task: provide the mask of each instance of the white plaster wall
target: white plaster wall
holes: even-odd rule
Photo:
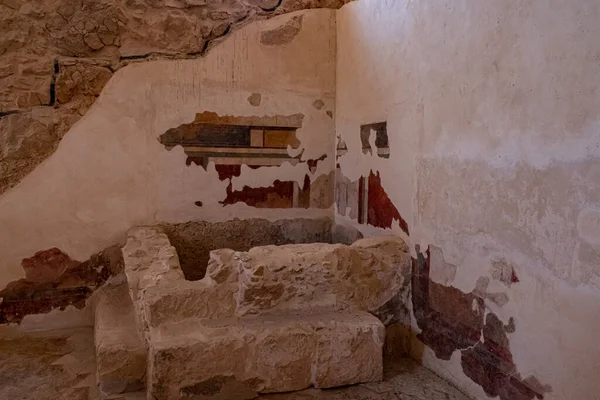
[[[304,114],[303,125],[297,135],[305,151],[303,159],[315,159],[327,154],[313,178],[333,170],[334,121],[325,113],[334,107],[335,77],[335,12],[331,10],[311,10],[254,23],[235,32],[201,59],[174,61],[160,61],[132,64],[118,71],[109,82],[92,108],[64,137],[56,152],[14,188],[0,197],[0,288],[25,275],[19,262],[37,251],[57,246],[75,259],[84,260],[94,253],[124,238],[125,232],[134,225],[195,220],[225,220],[233,218],[260,217],[271,219],[331,216],[331,210],[258,209],[239,204],[223,208],[217,201],[224,199],[227,182],[220,182],[211,163],[207,172],[198,166],[185,167],[186,157],[181,146],[167,152],[157,138],[168,129],[193,121],[197,112],[210,111],[223,115],[248,116],[264,116]],[[304,163],[293,167],[287,164],[279,168],[244,169],[242,176],[233,180],[236,188],[245,185],[270,186],[275,179],[303,181],[309,167]],[[268,47],[260,42],[261,32],[279,27],[298,14],[303,16],[303,28],[289,44]],[[263,94],[260,107],[252,107],[246,99],[254,92]],[[311,105],[319,98],[326,103],[321,112]],[[198,199],[205,204],[201,209],[193,204]]]
[[[343,174],[353,180],[373,169],[380,171],[384,188],[410,226],[410,245],[436,245],[443,249],[445,261],[458,267],[452,285],[469,293],[480,276],[490,276],[491,262],[503,258],[514,265],[520,282],[508,288],[494,280],[489,289],[506,293],[511,300],[502,308],[490,302],[487,307],[505,321],[514,316],[517,331],[509,336],[511,350],[519,373],[524,377],[532,374],[553,387],[546,399],[600,399],[600,343],[595,336],[600,328],[600,22],[600,2],[593,0],[502,1],[452,0],[359,0],[338,11],[338,41],[336,131],[347,143],[349,153],[340,160]],[[359,125],[387,120],[391,159],[362,156]],[[462,373],[457,352],[450,362],[442,362],[426,351],[424,362],[480,399],[486,395]]]

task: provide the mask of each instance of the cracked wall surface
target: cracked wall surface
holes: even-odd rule
[[[55,1],[1,0],[0,5],[0,154],[0,194],[13,187],[53,152],[64,135],[88,110],[114,73],[129,64],[156,59],[196,58],[205,56],[212,47],[236,30],[250,22],[300,10],[318,8],[338,8],[351,0],[132,0],[121,2],[106,0],[63,0]],[[280,27],[275,27],[261,34],[268,45],[279,46],[290,43],[302,28],[302,16],[296,16]]]
[[[282,220],[332,218],[332,209],[322,199],[332,198],[332,172],[334,168],[334,122],[326,112],[334,108],[335,84],[335,10],[322,9],[302,11],[246,25],[235,31],[203,57],[183,60],[159,60],[131,63],[113,74],[92,106],[61,140],[55,151],[17,186],[0,196],[0,287],[25,276],[20,262],[40,251],[56,247],[75,260],[84,260],[106,247],[122,241],[128,228],[141,224],[180,223],[191,221],[221,222],[235,219],[262,218],[268,221]],[[262,125],[273,127],[295,125],[295,146],[276,149],[286,157],[285,162],[258,168],[242,161],[234,172],[221,167],[231,160],[219,149],[206,164],[188,163],[186,143],[165,145],[161,144],[161,135],[193,121],[229,127]],[[260,209],[243,194],[246,187],[256,190],[272,187],[277,180],[302,187],[308,183],[312,190],[303,192],[307,207],[284,207],[276,203]],[[298,16],[302,17],[302,28],[288,43],[273,46],[261,43],[262,33],[279,29]],[[86,86],[73,86],[66,96],[92,92],[100,87],[90,83]],[[72,70],[73,79],[86,75],[75,64]],[[240,193],[238,201],[225,201],[229,193]],[[260,102],[250,103],[248,97],[260,93]],[[321,110],[313,107],[316,100],[324,102]],[[48,147],[40,144],[40,151],[48,152]],[[21,117],[24,113],[3,118]]]
[[[409,228],[406,240],[415,251],[412,257],[428,259],[428,276],[414,272],[422,286],[413,287],[413,328],[417,332],[411,348],[414,356],[476,398],[527,399],[597,398],[600,349],[594,336],[600,325],[599,247],[600,151],[600,41],[600,4],[590,0],[552,0],[547,2],[407,1],[363,0],[345,6],[338,13],[338,47],[336,120],[338,181],[356,182],[372,173],[379,173],[383,189]],[[351,190],[337,188],[336,194],[347,202],[337,203],[336,220],[369,236],[378,230],[373,225],[359,223],[360,211],[347,206],[359,202],[360,188]],[[389,159],[379,157],[371,151],[376,143],[361,140],[361,126],[387,121]],[[390,227],[395,234],[404,234],[396,222]]]

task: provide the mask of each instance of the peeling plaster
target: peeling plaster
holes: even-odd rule
[[[512,362],[521,374],[521,381],[541,392],[544,387],[527,379],[531,374],[552,385],[553,392],[543,394],[545,399],[592,398],[600,392],[598,359],[600,350],[593,335],[600,327],[597,305],[600,300],[599,253],[594,214],[600,197],[600,128],[599,65],[597,61],[600,10],[594,0],[552,0],[548,3],[460,1],[449,3],[374,0],[351,3],[338,12],[338,41],[336,133],[346,149],[337,153],[341,174],[352,182],[372,170],[381,172],[382,186],[411,229],[407,244],[439,247],[446,263],[432,269],[433,282],[468,295],[474,293],[480,280],[478,298],[484,298],[485,315],[496,315],[509,339]],[[488,394],[465,374],[457,350],[445,361],[427,345],[419,352],[425,364],[477,398],[497,396],[520,398],[517,393],[499,393],[472,371],[468,373],[486,386]],[[391,158],[385,161],[364,153],[356,132],[361,125],[386,120]],[[338,208],[336,218],[366,233]],[[490,316],[490,325],[501,326]]]
[[[114,74],[91,109],[65,136],[55,152],[19,184],[0,197],[0,272],[0,287],[25,276],[19,262],[39,250],[57,247],[77,260],[86,259],[99,250],[123,239],[126,231],[134,225],[195,220],[224,221],[234,218],[260,217],[271,221],[290,218],[311,218],[332,217],[331,209],[258,209],[241,204],[224,207],[218,203],[225,198],[229,182],[221,181],[213,163],[204,168],[196,165],[186,166],[187,155],[179,145],[168,152],[156,139],[169,129],[193,121],[199,111],[210,110],[220,115],[255,116],[304,114],[302,126],[297,132],[302,160],[316,160],[328,154],[317,166],[314,176],[306,162],[296,167],[286,164],[283,168],[242,169],[240,177],[233,178],[233,186],[268,186],[277,179],[302,182],[308,173],[314,180],[333,171],[334,121],[311,105],[316,97],[333,105],[335,89],[335,12],[330,10],[313,10],[297,13],[303,16],[302,28],[292,42],[274,49],[260,43],[261,32],[276,28],[291,17],[279,17],[246,26],[236,31],[201,59],[155,61],[129,64]],[[251,105],[247,98],[259,89],[264,101],[257,107]],[[43,198],[43,207],[37,203]]]

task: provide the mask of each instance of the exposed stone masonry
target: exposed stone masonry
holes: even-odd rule
[[[202,56],[219,40],[237,28],[252,21],[299,10],[313,8],[338,8],[351,0],[134,0],[120,2],[105,0],[66,0],[39,2],[20,0],[0,0],[0,24],[3,34],[0,38],[0,194],[14,186],[55,150],[58,143],[71,126],[88,110],[114,72],[130,63],[162,58],[189,58]],[[281,40],[276,32],[270,35],[276,45],[290,36],[286,30]]]

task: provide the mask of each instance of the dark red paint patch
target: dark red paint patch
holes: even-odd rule
[[[511,283],[518,283],[520,282],[514,270],[514,267],[511,274]]]
[[[220,202],[220,204],[227,205],[231,205],[240,202],[247,204],[249,206],[259,208],[292,208],[294,205],[294,181],[282,181],[276,180],[271,187],[260,187],[256,188],[247,186],[244,186],[242,190],[233,191],[231,183],[226,190],[227,196],[225,200]],[[304,187],[300,189],[298,196],[298,207],[308,208],[310,196],[310,180],[308,176],[305,176]]]
[[[426,256],[419,253],[417,259],[413,259],[413,292],[412,296],[414,313],[419,327],[422,331],[419,335],[419,339],[433,350],[438,358],[445,360],[449,360],[456,349],[466,348],[475,345],[480,339],[483,326],[484,300],[472,294],[466,294],[455,288],[442,285],[429,280],[430,260],[428,249]]]
[[[56,247],[46,250],[36,252],[33,257],[23,259],[21,264],[26,274],[26,279],[31,282],[36,282],[40,283],[47,282],[52,282],[58,279],[66,270],[79,264],[79,263],[73,260],[65,253]]]
[[[543,399],[543,394],[552,390],[549,386],[544,386],[533,376],[524,379],[517,373],[510,349],[507,333],[516,331],[514,319],[510,319],[508,325],[504,326],[501,320],[493,313],[488,313],[484,319],[485,309],[483,299],[474,293],[465,293],[455,288],[436,283],[429,278],[430,262],[429,250],[423,255],[417,246],[417,258],[413,259],[412,292],[413,311],[421,332],[418,337],[422,342],[433,350],[438,358],[449,361],[454,351],[461,351],[461,364],[463,371],[468,377],[481,386],[489,397],[498,397],[502,400],[522,400]]]
[[[234,177],[239,177],[241,174],[241,165],[215,165],[215,168],[218,174],[219,180],[224,181],[230,179]]]
[[[32,258],[23,260],[25,265],[32,266],[38,270],[53,270],[53,265],[70,259],[70,264],[62,274],[51,281],[31,281],[26,278],[8,284],[0,293],[0,323],[20,323],[25,316],[30,315],[47,313],[57,308],[63,310],[70,305],[80,309],[84,307],[87,300],[93,291],[105,283],[109,276],[119,273],[122,268],[122,255],[118,246],[113,246],[93,256],[85,262],[79,262],[72,260],[63,252],[58,249],[52,249],[36,253]],[[44,260],[48,261],[48,265],[43,264]]]
[[[530,400],[535,398],[542,399],[547,388],[539,392],[522,380],[516,369],[509,346],[509,342],[504,325],[495,314],[489,313],[486,318],[486,323],[483,329],[483,341],[478,342],[474,347],[461,352],[461,365],[465,374],[482,387],[489,397],[498,397],[502,400]]]
[[[378,171],[376,175],[371,171],[368,180],[368,212],[367,223],[373,226],[383,228],[391,228],[394,221],[398,221],[402,230],[408,235],[409,233],[408,223],[402,218],[399,212],[385,191],[381,184],[381,178]]]

